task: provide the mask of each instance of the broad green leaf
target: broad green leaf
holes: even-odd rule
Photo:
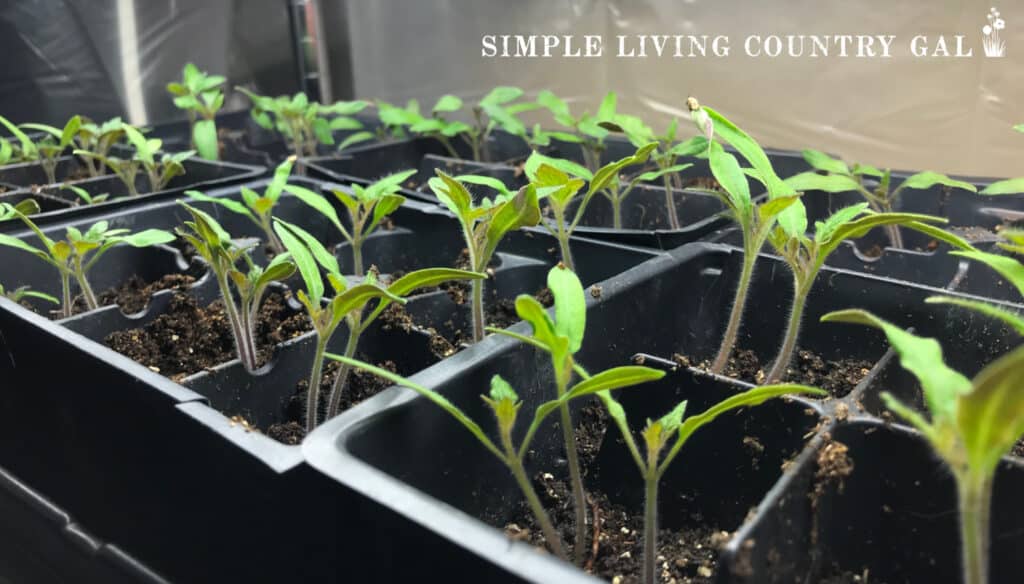
[[[527,160],[524,166],[524,170],[528,177],[532,180],[536,177],[538,169],[542,164],[546,164],[567,174],[582,178],[588,181],[592,180],[594,176],[592,172],[584,166],[568,160],[553,158],[540,153],[541,152],[534,151]]]
[[[340,151],[345,149],[352,145],[374,139],[375,135],[369,131],[361,131],[353,134],[345,138],[339,145],[337,149]]]
[[[335,117],[328,122],[329,129],[333,131],[346,130],[358,130],[363,128],[363,124],[359,120],[348,117]]]
[[[72,142],[76,134],[77,134],[82,123],[81,116],[75,115],[68,121],[59,137],[60,141],[60,146],[64,148],[68,147]]]
[[[849,309],[826,314],[821,318],[821,322],[842,322],[872,326],[883,331],[893,348],[899,356],[902,367],[913,374],[920,382],[927,406],[936,422],[952,422],[956,414],[958,397],[971,392],[971,381],[945,364],[941,346],[935,339],[919,337],[866,311],[858,309]]]
[[[4,165],[8,163],[11,159],[13,154],[13,148],[8,140],[0,137],[0,165]]]
[[[454,178],[463,183],[473,184],[487,187],[495,190],[505,197],[511,196],[512,194],[501,180],[491,177],[476,175],[461,175]]]
[[[977,192],[977,188],[973,185],[963,181],[955,180],[945,175],[929,171],[913,174],[902,182],[898,189],[925,189],[937,184],[954,188],[958,188],[973,192]]]
[[[678,404],[668,413],[658,420],[658,422],[661,426],[666,434],[673,433],[677,431],[682,422],[688,403],[688,402],[684,400]]]
[[[193,190],[189,190],[184,193],[192,199],[219,205],[224,207],[233,212],[248,217],[256,222],[255,217],[249,209],[242,203],[227,198],[219,197],[212,197],[198,191]]]
[[[381,298],[383,302],[393,302],[404,303],[405,299],[374,283],[362,283],[347,289],[332,300],[331,305],[335,315],[346,315],[354,311],[363,309],[367,303],[376,298]]]
[[[765,223],[771,220],[777,215],[796,202],[801,198],[798,194],[793,196],[781,197],[769,200],[763,203],[758,206],[758,214],[761,222]]]
[[[149,229],[125,236],[119,236],[115,239],[119,242],[130,245],[134,247],[145,247],[160,244],[169,243],[175,240],[175,236],[171,233],[167,231],[158,229]]]
[[[331,125],[325,118],[316,118],[312,123],[312,129],[315,136],[321,144],[330,145],[334,145],[334,140]]]
[[[679,143],[666,151],[666,154],[673,157],[688,157],[701,155],[707,152],[709,143],[706,137],[702,136],[696,136]]]
[[[693,166],[690,162],[684,164],[680,164],[643,173],[638,176],[637,179],[643,181],[653,181],[658,179],[667,174],[671,174],[679,172]]]
[[[458,181],[438,169],[436,171],[437,177],[431,178],[428,184],[435,195],[445,206],[460,218],[465,218],[472,207],[472,197],[466,188]]]
[[[343,226],[334,207],[326,198],[311,190],[297,185],[285,184],[284,190],[321,214],[325,217],[342,233],[347,235],[347,231]]]
[[[767,156],[757,142],[729,120],[714,110],[706,106],[702,108],[714,123],[714,128],[717,135],[723,139],[739,152],[761,176],[768,189],[769,197],[774,198],[780,196],[790,196],[795,194],[792,188],[785,184],[776,174]],[[792,205],[789,210],[795,209],[796,205]]]
[[[547,284],[554,297],[555,315],[554,330],[557,335],[565,337],[569,340],[569,351],[574,354],[580,349],[584,336],[586,321],[586,302],[583,287],[577,275],[563,264],[559,264],[550,270],[547,277]]]
[[[816,223],[815,240],[821,243],[829,241],[839,227],[857,218],[868,210],[869,204],[865,202],[842,208],[831,215],[825,221]]]
[[[552,92],[548,90],[541,90],[538,94],[536,102],[558,116],[565,117],[570,117],[570,111],[568,105],[561,99]],[[562,125],[572,125],[571,122],[569,124],[559,121]]]
[[[403,171],[397,172],[386,176],[374,182],[365,188],[362,198],[371,199],[379,198],[385,195],[397,192],[405,181],[417,173],[416,169],[408,169]]]
[[[987,266],[996,271],[1013,285],[1024,296],[1024,265],[1014,258],[981,251],[952,251],[951,254],[982,263]]]
[[[815,172],[803,172],[787,178],[784,182],[796,191],[804,192],[813,191],[820,191],[828,193],[837,193],[853,191],[858,191],[860,187],[859,183],[854,179],[847,176],[834,174],[830,175],[822,175]]]
[[[0,245],[22,250],[46,259],[48,258],[47,253],[32,246],[19,239],[12,237],[8,235],[0,234]]]
[[[995,182],[989,185],[979,192],[983,195],[1003,195],[1024,193],[1024,178],[1015,178]]]
[[[463,107],[463,102],[459,97],[449,94],[441,96],[432,109],[432,111],[436,113],[443,112],[454,112],[459,110]]]
[[[817,150],[811,149],[805,149],[801,152],[806,162],[816,169],[831,173],[843,175],[849,174],[849,169],[845,163],[826,154]]]
[[[35,145],[29,137],[16,125],[12,123],[4,117],[0,115],[0,122],[19,142],[23,158],[30,159],[38,158],[38,151]]]
[[[200,157],[207,160],[215,161],[219,159],[219,149],[216,126],[214,120],[201,120],[196,122],[193,131],[193,140]]]
[[[423,386],[391,372],[357,360],[334,354],[328,353],[326,357],[369,372],[393,383],[411,389],[440,407],[460,423],[490,451],[501,460],[505,460],[504,454],[491,441],[479,426],[448,400],[438,393]]]
[[[508,232],[526,226],[532,226],[537,225],[541,217],[536,191],[530,185],[523,188],[514,196],[505,200],[494,214],[486,230],[486,243],[484,249],[483,257],[489,258],[497,247],[500,241]]]
[[[602,101],[599,107],[597,115],[597,119],[602,121],[614,119],[616,113],[617,103],[617,94],[614,92],[609,92]]]
[[[289,157],[275,168],[273,177],[264,192],[264,197],[268,198],[272,203],[276,202],[279,197],[291,174],[292,168],[296,159],[294,155]]]
[[[853,175],[870,176],[878,178],[883,178],[887,173],[871,165],[855,163],[851,171]]]
[[[272,282],[285,280],[291,277],[296,271],[296,266],[288,253],[282,253],[275,256],[273,260],[265,267],[255,283],[255,287],[259,289],[268,285]]]
[[[516,87],[506,86],[497,86],[482,98],[480,104],[504,104],[519,98],[523,95],[522,89]]]
[[[944,296],[928,297],[925,303],[934,304],[946,304],[960,306],[980,313],[1003,322],[1016,330],[1019,335],[1024,335],[1024,317],[1018,314],[1010,312],[998,306],[985,302],[967,299]]]
[[[715,180],[719,183],[729,196],[737,210],[739,215],[738,219],[745,228],[749,227],[752,216],[752,205],[749,184],[735,156],[728,152],[717,142],[713,142],[710,147],[709,154],[710,167]]]
[[[962,249],[974,249],[966,241],[945,231],[927,226],[927,223],[946,224],[947,220],[937,217],[927,215],[908,213],[875,213],[866,215],[837,227],[829,241],[822,244],[819,250],[819,263],[823,263],[827,256],[839,246],[842,241],[862,237],[874,228],[886,225],[898,225],[925,232],[934,237],[949,244]]]
[[[282,223],[287,228],[303,242],[319,265],[329,274],[340,275],[340,269],[336,257],[315,237],[307,231],[295,225],[279,219],[274,219],[278,223]]]
[[[436,286],[446,282],[461,280],[486,279],[486,274],[450,268],[429,268],[409,272],[388,286],[388,290],[398,296],[405,296],[411,292],[421,288]]]
[[[567,393],[568,399],[576,398],[600,392],[637,385],[646,382],[659,380],[665,376],[665,371],[641,366],[620,366],[600,372],[578,383],[569,389]]]
[[[973,471],[989,476],[993,475],[1001,457],[1009,453],[1014,445],[1024,434],[1024,347],[1019,347],[983,369],[973,381],[974,390],[961,397],[957,414],[957,424],[967,449],[969,465]]]
[[[374,206],[372,219],[366,228],[366,233],[372,232],[383,219],[398,209],[406,201],[405,197],[399,195],[389,194],[380,198]]]
[[[315,258],[307,246],[287,227],[285,222],[277,220],[274,225],[274,230],[291,256],[306,286],[306,290],[312,306],[319,307],[324,293],[323,282]]]
[[[617,161],[607,164],[596,171],[588,187],[588,193],[594,193],[605,189],[613,180],[617,180],[620,172],[625,167],[646,162],[652,151],[657,148],[657,143],[653,142],[639,148],[633,155],[625,157]]]

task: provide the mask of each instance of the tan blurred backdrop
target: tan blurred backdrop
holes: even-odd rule
[[[728,115],[766,145],[787,148],[817,147],[857,161],[895,168],[936,170],[951,173],[996,176],[1024,175],[1024,135],[1013,132],[1010,126],[1024,122],[1024,1],[922,0],[893,1],[871,0],[786,1],[714,0],[349,0],[342,17],[326,22],[326,35],[343,27],[350,36],[352,75],[357,96],[399,101],[413,97],[429,102],[445,92],[472,99],[497,84],[516,84],[533,93],[545,87],[572,99],[574,110],[593,109],[607,90],[617,91],[621,110],[642,115],[661,130],[672,115],[682,114],[684,98],[692,94]],[[744,55],[744,38],[750,35],[828,35],[845,34],[896,35],[891,58],[751,58]],[[486,34],[600,34],[605,40],[605,54],[601,59],[533,58],[482,58],[481,37]],[[729,58],[616,58],[615,36],[622,34],[726,35],[731,39]],[[913,36],[927,35],[930,50],[944,35],[952,52],[956,34],[963,35],[973,58],[912,57],[909,47]],[[985,58],[982,49],[983,28],[991,8],[998,9],[1006,27],[1000,31],[1008,49],[1004,58]]]

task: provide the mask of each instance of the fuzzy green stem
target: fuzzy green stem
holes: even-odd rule
[[[255,347],[254,336],[252,330],[249,326],[248,318],[241,314],[233,299],[226,275],[218,274],[217,278],[225,311],[232,329],[239,358],[245,368],[249,373],[253,373],[258,367],[257,363],[258,359]],[[241,310],[244,314],[244,306]]]
[[[963,584],[988,584],[988,563],[992,490],[992,481],[990,477],[976,478],[969,474],[958,477],[959,512],[962,553]]]
[[[439,135],[435,137],[443,146],[451,158],[459,158],[460,156],[451,143],[444,135]]]
[[[903,250],[904,246],[902,234],[898,225],[891,224],[884,226],[890,243],[890,247]],[[886,200],[881,203],[881,212],[890,213],[893,211],[892,202],[888,200]]]
[[[670,229],[677,230],[681,227],[674,199],[674,193],[671,182],[672,182],[670,173],[662,176],[665,193],[666,211],[668,215]]]
[[[473,327],[473,343],[483,340],[485,332],[485,317],[483,303],[483,284],[484,280],[478,279],[473,279],[471,286],[471,304]]]
[[[584,550],[586,546],[586,502],[581,471],[570,410],[567,403],[563,403],[560,408],[561,423],[573,493],[575,512],[575,532],[574,559],[576,564],[582,566],[583,562]]]
[[[55,158],[45,157],[41,161],[41,165],[47,177],[48,184],[56,184],[56,170],[57,162]]]
[[[781,347],[772,367],[765,380],[766,385],[782,381],[795,351],[802,321],[802,317],[810,287],[809,283],[813,281],[813,277],[808,279],[806,284],[797,279],[794,284],[794,292],[791,311],[786,331]]]
[[[363,277],[365,272],[364,271],[362,248],[363,242],[361,237],[354,237],[351,242],[353,261],[353,267],[355,275],[359,277]]]
[[[618,229],[622,229],[622,223],[621,200],[616,196],[610,198],[612,206],[613,220],[613,228]]]
[[[569,240],[571,233],[566,227],[565,223],[564,210],[556,208],[554,212],[557,225],[557,238],[559,242],[562,260],[562,263],[571,270],[575,272],[575,267]]]
[[[86,277],[81,260],[81,256],[76,256],[74,262],[74,275],[77,283],[82,293],[88,310],[96,310],[98,307],[98,302],[94,292]]]
[[[260,215],[259,220],[261,228],[264,230],[268,244],[275,254],[280,254],[286,252],[283,244],[277,235],[271,224],[271,215],[268,211],[268,213]]]
[[[657,568],[657,503],[659,478],[654,470],[650,470],[645,477],[645,509],[644,514],[643,565],[642,580],[643,584],[655,584]],[[653,461],[656,469],[657,461]]]
[[[322,378],[327,341],[327,337],[318,334],[316,348],[311,376],[310,377],[307,391],[306,414],[306,428],[307,434],[313,431],[317,424],[317,413],[319,401],[319,391]]]
[[[72,301],[70,287],[70,273],[67,271],[62,269],[60,272],[62,291],[62,318],[68,318],[72,316]]]
[[[509,467],[533,514],[535,519],[539,525],[548,545],[555,554],[562,559],[568,560],[560,537],[543,506],[527,475],[521,459],[517,455],[511,441],[510,432],[502,432],[502,441],[506,454],[506,463]]]
[[[751,249],[746,249],[744,254],[741,272],[729,319],[718,354],[713,362],[711,369],[712,373],[721,374],[724,370],[735,347],[744,312],[757,255],[757,252]]]
[[[333,384],[329,400],[327,414],[327,419],[337,415],[340,409],[341,399],[344,394],[348,384],[348,380],[352,367],[346,363],[342,363],[338,370],[338,374]],[[354,323],[350,323],[350,328],[349,335],[344,352],[344,356],[350,359],[354,357],[357,349],[360,335],[359,322]]]

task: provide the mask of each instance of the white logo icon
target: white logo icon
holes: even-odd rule
[[[1006,45],[1005,41],[1001,39],[1001,32],[1005,27],[1005,22],[996,8],[992,7],[987,17],[988,23],[981,29],[984,34],[983,46],[986,57],[1005,57]]]

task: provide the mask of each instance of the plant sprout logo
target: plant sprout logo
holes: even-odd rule
[[[1005,41],[1001,39],[1001,32],[1005,27],[1005,22],[996,8],[992,7],[987,17],[988,23],[981,29],[984,34],[983,46],[986,57],[1005,57],[1006,45]]]

